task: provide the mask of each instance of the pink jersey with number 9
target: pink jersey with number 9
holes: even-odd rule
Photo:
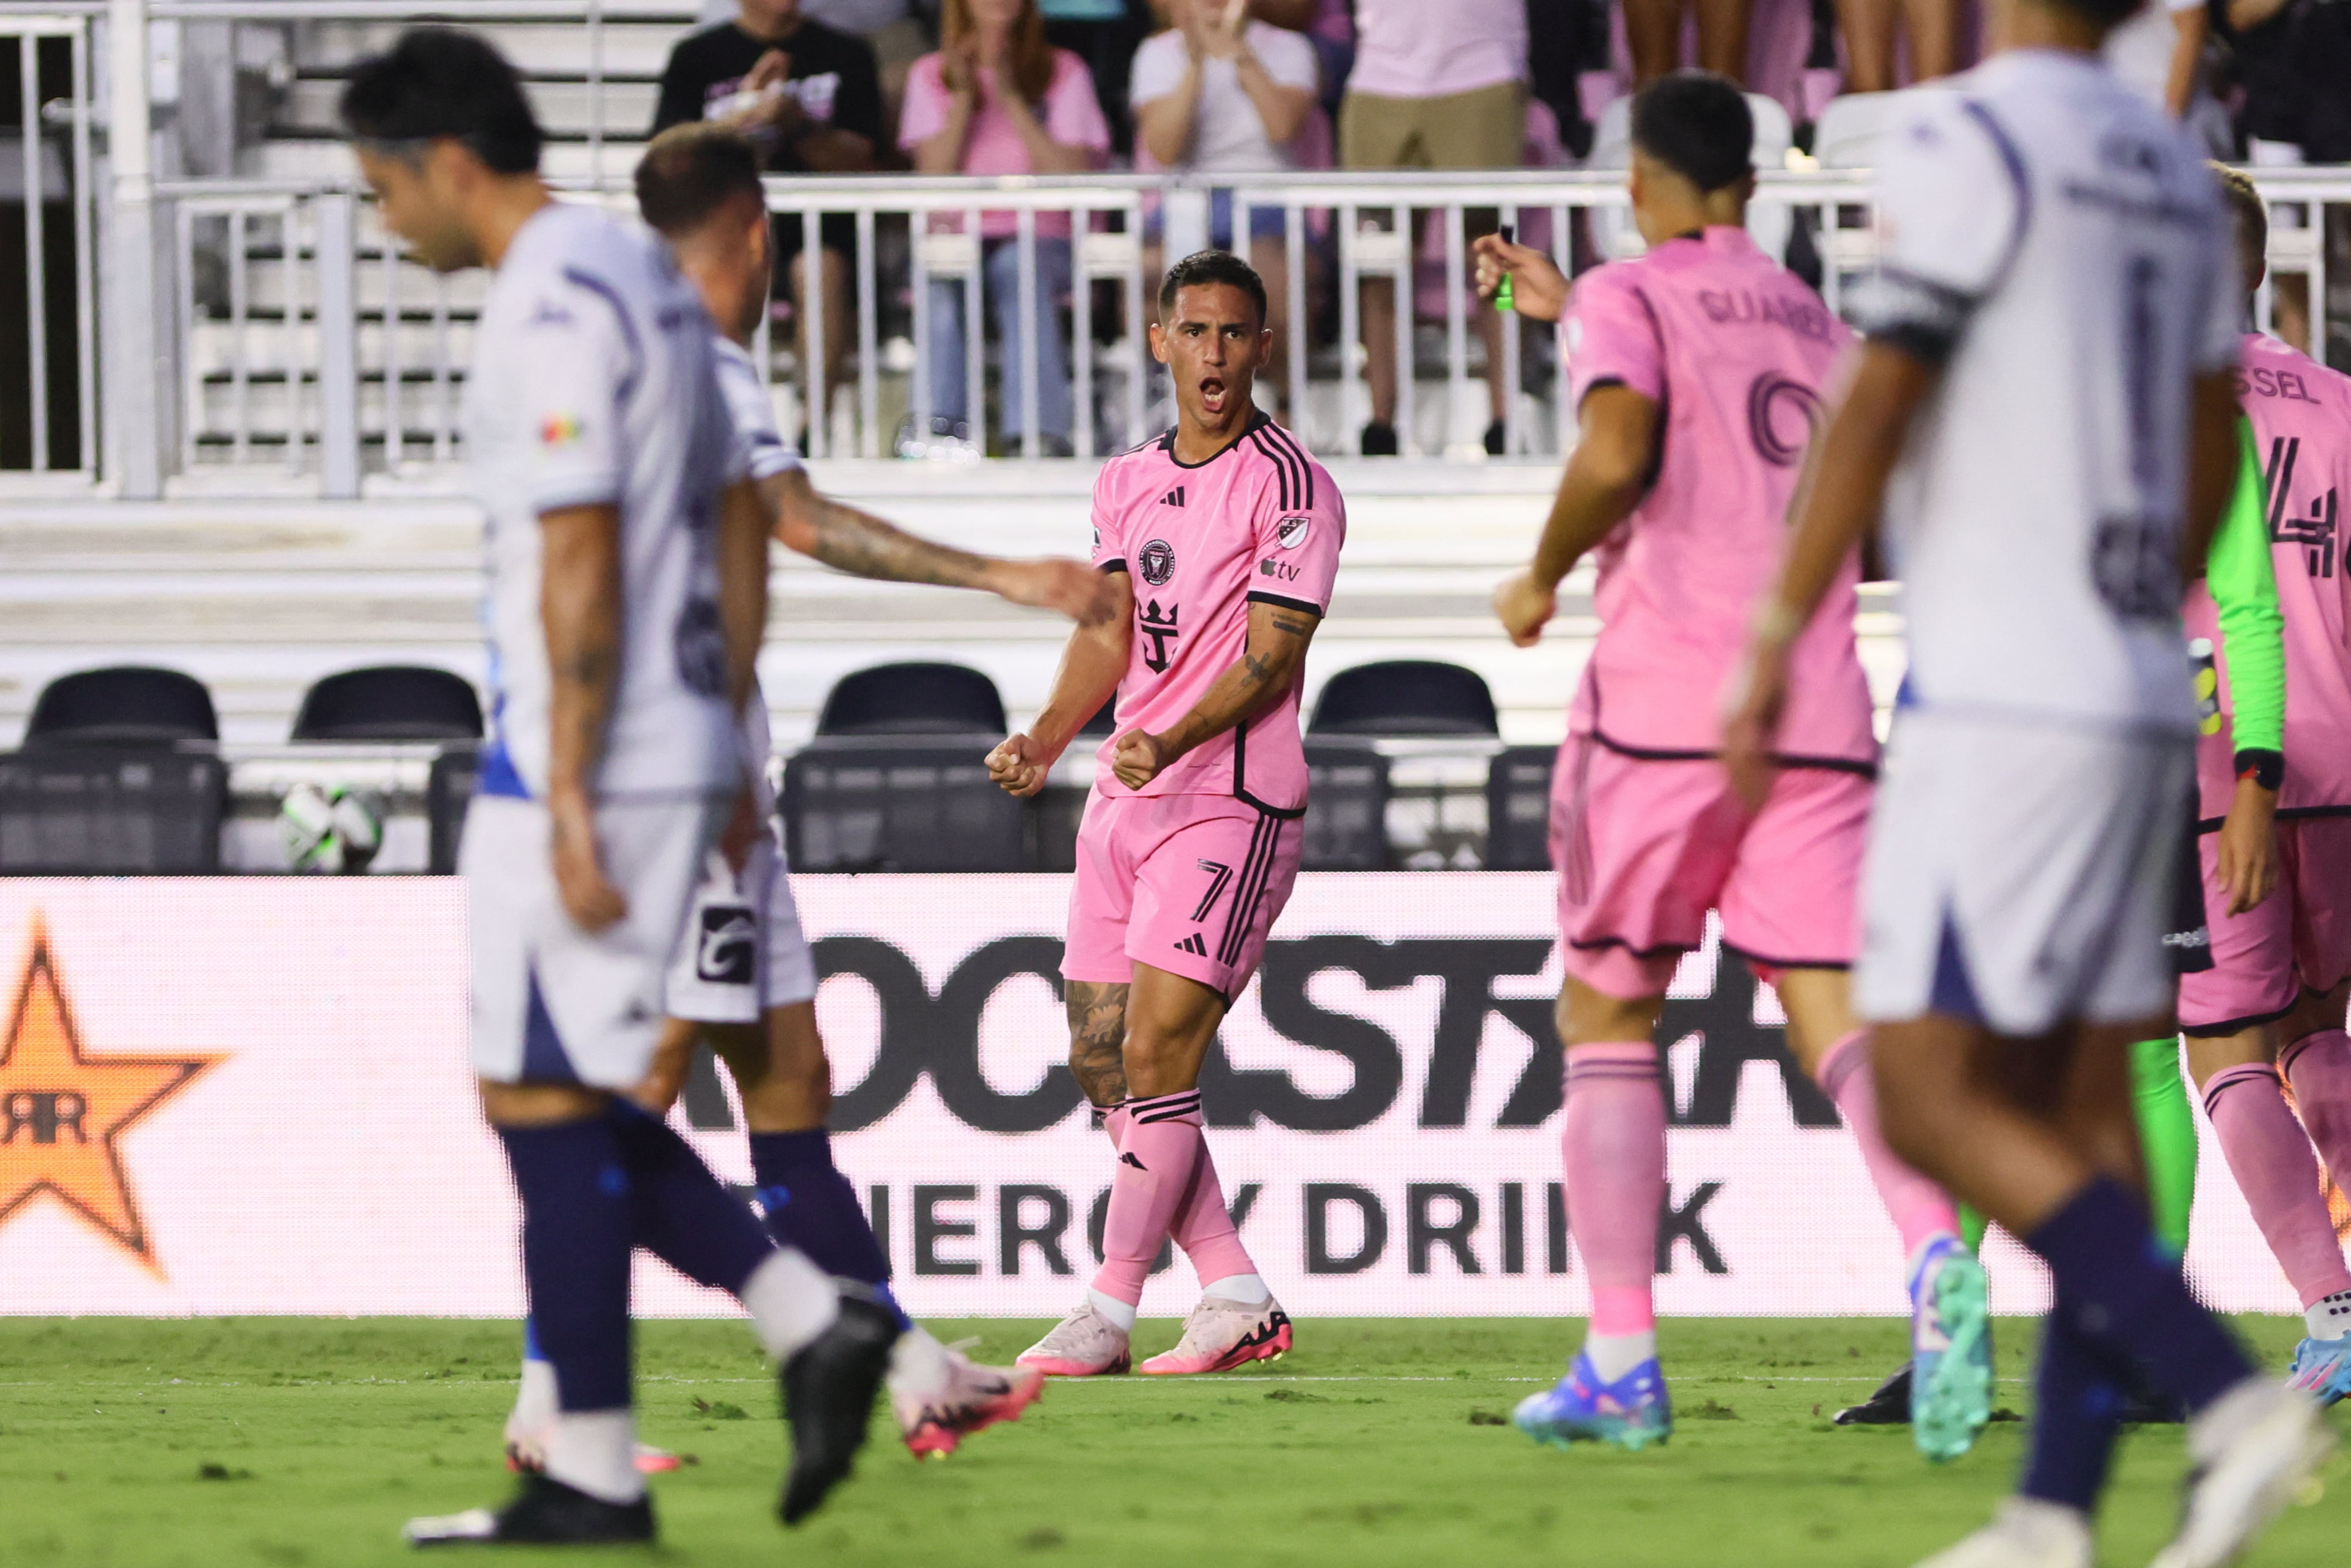
[[[1632,754],[1706,755],[1719,751],[1723,691],[1742,655],[1754,607],[1777,573],[1786,539],[1788,508],[1850,332],[1802,281],[1759,252],[1743,228],[1719,226],[1665,242],[1639,259],[1604,264],[1577,279],[1562,323],[1571,395],[1578,408],[1595,388],[1622,384],[1659,405],[1654,475],[1640,505],[1599,549],[1596,606],[1604,624],[1571,711],[1571,728]],[[1783,759],[1874,763],[1876,754],[1869,692],[1854,647],[1858,560],[1847,562],[1793,650],[1791,698],[1778,737]]]

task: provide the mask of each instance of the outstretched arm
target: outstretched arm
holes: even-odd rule
[[[1657,404],[1647,396],[1618,383],[1595,387],[1584,398],[1580,410],[1580,436],[1568,462],[1532,561],[1527,570],[1505,581],[1494,593],[1494,610],[1516,646],[1532,646],[1556,611],[1556,587],[1582,555],[1595,546],[1638,505],[1655,452]]]
[[[1299,680],[1306,652],[1322,617],[1290,605],[1257,601],[1250,603],[1243,657],[1226,669],[1187,713],[1159,735],[1134,729],[1119,737],[1113,758],[1115,774],[1129,788],[1141,789],[1161,771],[1200,745],[1273,708]]]
[[[1793,507],[1793,528],[1777,581],[1758,604],[1744,672],[1729,697],[1723,756],[1741,798],[1758,807],[1771,786],[1772,746],[1786,696],[1787,653],[1839,572],[1879,517],[1886,485],[1917,413],[1940,379],[1941,370],[1893,343],[1875,340],[1865,346],[1850,388],[1815,444],[1817,454]]]
[[[1077,560],[1056,558],[1014,560],[975,554],[914,536],[877,517],[823,497],[800,469],[791,469],[760,482],[775,518],[775,537],[788,548],[849,574],[876,580],[975,589],[991,592],[1013,603],[1053,611],[1090,626],[1114,615],[1116,592],[1106,577]]]
[[[1124,571],[1100,573],[1110,591],[1113,612],[1106,620],[1075,628],[1065,648],[1048,702],[1028,731],[1010,736],[989,753],[986,762],[992,779],[1013,796],[1025,798],[1040,792],[1052,766],[1087,721],[1114,695],[1128,665],[1132,633],[1133,602],[1130,580]]]

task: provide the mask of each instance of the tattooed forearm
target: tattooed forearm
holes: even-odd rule
[[[843,572],[872,579],[956,587],[981,586],[989,563],[985,558],[912,536],[876,517],[819,497],[813,503],[814,558]]]
[[[600,756],[619,674],[622,602],[618,508],[602,506],[563,509],[542,517],[541,616],[549,669],[549,788],[555,789],[587,788]]]
[[[1128,1097],[1123,1054],[1128,984],[1073,981],[1066,982],[1066,1004],[1071,1039],[1070,1068],[1092,1106],[1112,1109]]]

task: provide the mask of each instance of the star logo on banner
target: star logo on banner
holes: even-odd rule
[[[87,1053],[73,1019],[46,928],[36,915],[31,946],[0,1045],[0,1227],[43,1193],[51,1194],[82,1219],[160,1276],[161,1272],[118,1145],[120,1135],[222,1057],[193,1054],[167,1057]]]

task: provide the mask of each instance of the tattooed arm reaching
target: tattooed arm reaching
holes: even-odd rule
[[[1111,591],[1102,576],[1079,561],[1058,558],[1008,559],[972,553],[914,536],[877,517],[829,498],[817,490],[803,469],[795,467],[760,481],[775,519],[775,538],[788,548],[849,574],[870,579],[973,589],[991,592],[1012,603],[1051,611],[1087,625],[1101,623],[1115,612]]]

